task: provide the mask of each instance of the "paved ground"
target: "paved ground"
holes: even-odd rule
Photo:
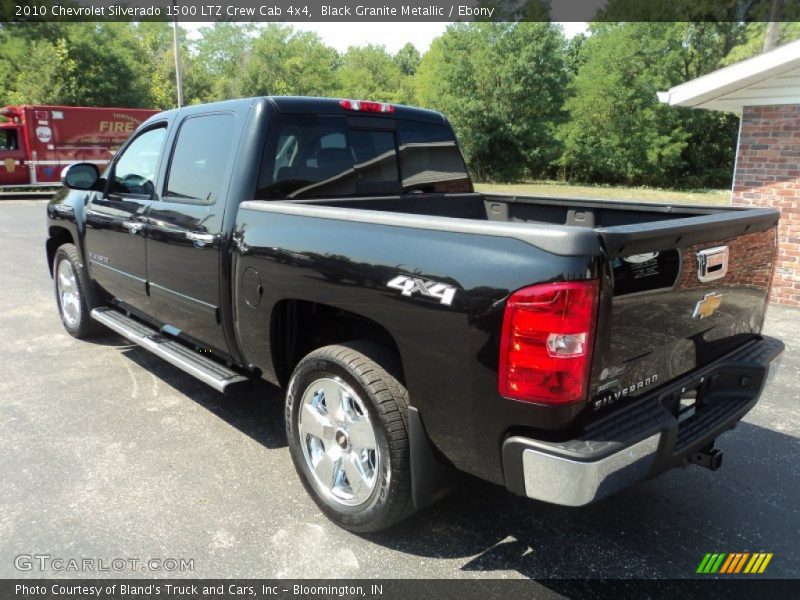
[[[800,513],[798,509],[800,438],[800,311],[777,307],[770,308],[767,331],[788,341],[781,373],[739,428],[720,438],[726,464],[716,473],[696,468],[675,471],[583,510],[561,508],[513,497],[500,488],[468,478],[453,496],[381,536],[361,537],[344,532],[323,518],[304,492],[291,466],[281,421],[281,393],[266,384],[245,396],[228,399],[113,334],[91,343],[75,341],[63,331],[56,312],[44,257],[44,203],[39,201],[0,202],[0,333],[0,577],[74,575],[66,573],[15,570],[13,558],[21,554],[45,554],[65,558],[194,558],[194,577],[231,577],[688,577],[707,551],[774,551],[767,574],[774,577],[800,577]]]

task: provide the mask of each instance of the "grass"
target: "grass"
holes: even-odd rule
[[[579,197],[609,200],[644,201],[667,203],[701,204],[712,205],[729,205],[731,191],[727,189],[722,190],[710,189],[684,191],[643,187],[634,187],[603,185],[577,185],[554,181],[533,181],[531,182],[506,184],[484,183],[475,183],[476,191],[487,193],[497,193],[539,196],[568,197]]]

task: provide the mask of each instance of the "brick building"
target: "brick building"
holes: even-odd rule
[[[731,201],[734,206],[764,206],[781,210],[778,243],[779,248],[772,289],[772,301],[787,305],[800,306],[800,41],[797,41],[659,93],[659,100],[671,105],[739,113],[741,120]]]

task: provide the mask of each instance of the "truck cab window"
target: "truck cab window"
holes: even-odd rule
[[[181,125],[170,166],[164,199],[168,201],[207,204],[214,204],[220,195],[229,164],[234,154],[233,140],[235,131],[233,114],[226,113],[190,117]],[[293,156],[287,147],[283,160],[290,160]]]
[[[115,163],[110,192],[118,194],[126,194],[152,197],[155,190],[154,182],[166,134],[166,127],[159,127],[144,132],[132,141]]]
[[[17,133],[16,129],[0,129],[0,151],[13,151],[18,149]]]
[[[394,131],[351,128],[344,117],[303,115],[282,117],[268,136],[257,194],[260,199],[289,199],[394,194],[400,191]]]

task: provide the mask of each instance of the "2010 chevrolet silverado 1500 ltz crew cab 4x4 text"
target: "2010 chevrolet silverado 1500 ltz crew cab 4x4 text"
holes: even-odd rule
[[[439,497],[456,469],[502,485],[515,493],[550,503],[580,507],[675,466],[696,463],[716,469],[722,456],[713,442],[754,407],[783,343],[761,335],[776,247],[777,211],[476,194],[449,122],[437,112],[365,101],[284,97],[264,97],[188,107],[156,114],[140,126],[101,175],[93,164],[79,163],[64,170],[63,188],[48,205],[47,257],[54,279],[57,305],[66,330],[76,338],[88,338],[104,325],[221,391],[230,391],[259,376],[286,389],[285,418],[290,453],[303,484],[322,510],[342,527],[361,532],[383,529]]]

